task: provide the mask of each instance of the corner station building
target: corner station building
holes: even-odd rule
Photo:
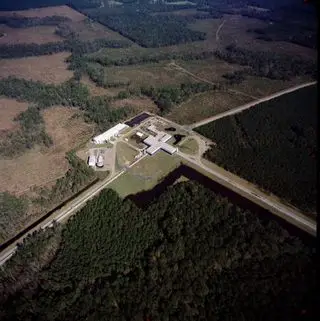
[[[166,143],[172,136],[166,133],[159,131],[152,125],[148,127],[149,132],[150,131],[156,133],[156,136],[149,135],[143,142],[150,147],[146,148],[146,152],[150,155],[156,154],[155,153],[160,150],[163,150],[171,155],[177,151],[177,149],[170,145]]]

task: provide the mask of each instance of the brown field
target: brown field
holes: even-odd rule
[[[80,13],[65,5],[61,6],[48,7],[31,9],[18,11],[8,11],[0,12],[0,15],[15,15],[13,14],[19,15],[25,17],[38,17],[40,18],[48,16],[55,16],[53,15],[61,16],[69,18],[73,21],[80,21],[86,19],[86,17]]]
[[[68,163],[65,157],[65,153],[76,147],[81,143],[89,139],[93,132],[93,125],[85,123],[81,117],[74,116],[81,113],[76,108],[54,107],[44,111],[43,114],[46,126],[46,130],[53,140],[53,146],[46,150],[42,150],[38,147],[31,150],[22,155],[11,160],[0,160],[0,174],[1,180],[0,187],[0,191],[6,191],[20,195],[28,191],[32,186],[50,186],[58,178],[65,174],[68,168]]]
[[[199,121],[203,119],[228,110],[242,105],[252,100],[246,97],[226,92],[204,92],[206,93],[201,93],[194,96],[189,100],[174,108],[170,114],[168,114],[167,118],[181,124],[190,124]]]
[[[2,132],[11,131],[17,128],[18,127],[18,123],[14,121],[14,118],[19,114],[24,111],[28,108],[28,103],[20,102],[17,101],[13,99],[1,98],[0,99],[0,135],[1,133]]]
[[[5,78],[9,76],[14,76],[18,78],[22,78],[30,80],[39,81],[49,84],[59,84],[69,79],[73,76],[73,72],[67,69],[68,66],[65,60],[71,53],[65,52],[55,54],[43,56],[22,58],[16,59],[0,59],[0,78]]]
[[[6,35],[0,38],[0,44],[9,44],[14,45],[12,44],[32,43],[41,44],[51,42],[55,42],[65,40],[54,33],[56,28],[57,27],[51,26],[38,26],[26,28],[11,28],[5,25],[0,25],[0,32]]]
[[[84,20],[80,21],[77,21],[69,23],[68,24],[74,32],[78,35],[80,39],[85,41],[87,40],[91,40],[95,39],[102,38],[117,40],[125,40],[129,41],[128,39],[122,36],[118,33],[110,29],[99,23],[90,21],[91,20]]]
[[[129,107],[133,108],[134,112],[134,114],[136,114],[143,111],[148,111],[156,113],[158,109],[154,102],[149,98],[145,97],[142,98],[138,97],[131,97],[133,98],[129,98],[120,100],[116,100],[112,102],[111,106],[114,108]]]

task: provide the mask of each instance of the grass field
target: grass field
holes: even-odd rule
[[[120,169],[124,167],[124,166],[128,166],[134,161],[135,157],[138,153],[137,151],[124,142],[118,142],[116,148],[116,164],[118,169]]]
[[[50,84],[59,84],[69,79],[73,76],[73,72],[67,69],[68,65],[65,61],[66,58],[70,56],[70,53],[64,52],[46,56],[31,57],[15,59],[0,59],[0,78],[5,78],[11,76],[37,81]]]
[[[227,92],[205,92],[193,96],[187,101],[176,107],[168,114],[167,118],[178,123],[183,124],[190,124],[200,120],[239,106],[251,101],[250,98],[235,94]]]
[[[129,83],[131,88],[138,88],[142,86],[147,86],[162,87],[168,85],[172,85],[179,84],[185,82],[194,82],[188,75],[174,70],[168,66],[169,61],[164,62],[148,64],[137,65],[131,66],[113,67],[109,67],[105,68],[106,82],[111,83],[115,83],[119,82],[124,83]]]
[[[19,124],[13,120],[15,117],[28,108],[28,103],[20,102],[17,101],[13,99],[4,98],[0,98],[0,136],[2,132],[4,132],[11,131],[17,128],[18,128]]]
[[[192,138],[187,138],[186,140],[181,143],[183,144],[179,144],[178,147],[180,151],[186,154],[190,154],[193,155],[197,154],[199,150],[199,146],[196,140]]]
[[[115,190],[121,197],[125,197],[128,195],[137,193],[144,190],[148,190],[152,188],[163,178],[171,171],[179,165],[181,161],[180,157],[173,155],[173,156],[161,151],[156,154],[152,156],[148,156],[129,169],[129,170],[118,178],[118,179],[111,183],[109,187]]]
[[[1,179],[0,186],[0,191],[6,191],[17,194],[21,194],[28,191],[33,186],[51,186],[57,178],[65,174],[68,168],[68,163],[65,157],[65,153],[76,147],[82,142],[87,140],[91,137],[93,129],[93,125],[85,124],[81,117],[74,117],[79,111],[70,108],[60,107],[54,107],[44,111],[43,115],[45,122],[47,132],[53,140],[53,146],[47,149],[42,150],[38,147],[31,150],[18,157],[8,160],[0,159],[0,175]]]
[[[0,25],[0,34],[4,34],[4,36],[0,38],[0,45],[8,45],[28,43],[44,44],[44,43],[61,41],[65,40],[59,36],[55,34],[56,26],[37,26],[26,28],[11,28],[5,25]]]

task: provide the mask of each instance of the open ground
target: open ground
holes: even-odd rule
[[[59,36],[60,35],[55,34],[56,27],[52,26],[37,26],[25,28],[12,28],[5,25],[0,25],[0,34],[4,34],[4,36],[0,37],[0,45],[8,44],[9,45],[29,43],[44,44],[44,43],[61,41],[65,40]]]
[[[67,69],[68,67],[67,62],[66,64],[65,59],[71,55],[67,52],[63,52],[45,56],[31,57],[15,59],[0,59],[0,78],[6,78],[10,76],[27,79],[29,80],[38,81],[49,84],[59,84],[69,79],[73,76],[73,72]]]
[[[24,17],[31,17],[29,18],[36,17],[41,18],[49,16],[61,16],[66,17],[72,20],[73,21],[80,21],[86,19],[84,15],[79,12],[74,10],[68,6],[64,5],[62,6],[47,7],[39,8],[35,8],[26,10],[14,11],[2,11],[1,10],[0,15],[6,15],[8,16],[17,15]]]
[[[8,160],[4,159],[0,160],[0,174],[1,178],[0,191],[6,191],[16,194],[21,194],[28,191],[32,186],[51,186],[57,178],[63,176],[68,169],[68,164],[64,154],[90,138],[93,132],[93,125],[85,124],[82,117],[75,117],[80,112],[76,109],[61,107],[54,107],[44,111],[43,114],[46,126],[46,130],[53,140],[53,144],[50,148],[43,150],[38,147],[31,150],[18,157]]]

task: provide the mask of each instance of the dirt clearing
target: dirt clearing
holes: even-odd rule
[[[27,109],[29,104],[23,102],[19,102],[13,99],[1,98],[0,99],[0,136],[2,132],[10,131],[13,130],[18,127],[18,123],[14,121],[14,118],[22,112],[26,110]]]
[[[49,84],[59,84],[69,79],[73,76],[73,72],[67,69],[68,65],[64,60],[71,55],[67,52],[65,52],[44,56],[22,58],[16,59],[0,59],[0,78],[6,78],[12,76],[19,78],[23,78],[29,80],[38,81]]]
[[[93,132],[93,125],[85,123],[82,117],[76,117],[81,114],[76,108],[54,107],[44,111],[43,115],[45,122],[47,132],[53,140],[53,146],[46,150],[42,150],[38,147],[33,149],[18,157],[8,160],[0,159],[0,175],[1,179],[0,186],[0,191],[6,191],[17,194],[21,194],[28,191],[32,186],[50,186],[54,183],[56,179],[64,175],[68,168],[68,163],[65,157],[66,153],[91,137]]]
[[[65,5],[62,6],[47,7],[41,8],[35,8],[26,10],[16,11],[2,11],[1,10],[0,15],[17,15],[25,17],[31,17],[29,18],[36,17],[41,18],[49,16],[55,16],[53,15],[60,16],[69,18],[73,21],[80,21],[86,19],[86,17],[79,12]]]
[[[56,26],[37,26],[26,28],[12,28],[5,25],[0,25],[0,34],[4,34],[4,36],[0,37],[0,45],[9,45],[31,43],[42,44],[50,42],[54,42],[63,41],[64,39],[59,36],[55,34]]]

